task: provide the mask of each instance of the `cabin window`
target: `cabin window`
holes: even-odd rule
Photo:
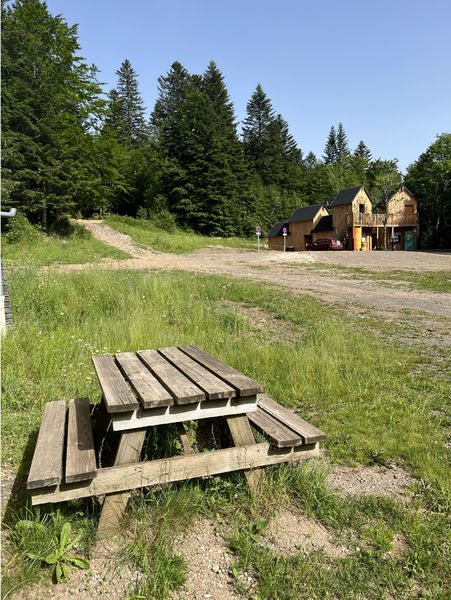
[[[365,205],[363,204],[359,204],[359,213],[364,213],[365,211]]]

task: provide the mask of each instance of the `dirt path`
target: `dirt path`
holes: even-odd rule
[[[213,274],[221,274],[246,278],[288,288],[297,293],[305,293],[333,303],[341,302],[365,305],[379,309],[398,311],[405,309],[428,312],[445,317],[451,317],[451,302],[448,294],[411,289],[408,284],[404,285],[399,281],[377,281],[353,276],[345,269],[355,267],[373,271],[402,270],[434,271],[449,270],[451,275],[451,253],[401,252],[379,252],[369,253],[343,252],[327,253],[303,252],[295,253],[263,252],[259,254],[251,251],[222,248],[207,248],[188,254],[173,254],[156,252],[148,248],[138,247],[129,236],[121,234],[99,221],[79,221],[91,231],[93,235],[102,241],[129,253],[133,258],[120,261],[106,260],[101,264],[103,268],[124,269],[137,269],[152,268],[168,270],[176,269]],[[79,270],[89,268],[89,265],[65,265],[57,268],[65,270]]]

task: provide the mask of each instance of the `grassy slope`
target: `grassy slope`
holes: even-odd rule
[[[120,259],[130,258],[127,253],[107,245],[96,239],[86,232],[82,238],[78,237],[66,239],[54,236],[39,235],[33,243],[2,244],[2,258],[8,263],[26,266],[40,267],[56,263],[67,264],[82,264],[90,262],[97,262],[105,258]]]
[[[421,359],[411,350],[400,351],[357,323],[309,298],[296,298],[246,282],[232,282],[224,278],[181,273],[95,271],[76,274],[40,273],[32,266],[7,271],[15,322],[3,343],[3,459],[27,473],[45,401],[81,396],[99,400],[100,392],[90,361],[92,354],[191,343],[197,344],[265,384],[269,394],[284,404],[298,407],[304,417],[328,432],[328,452],[333,460],[371,464],[382,457],[410,466],[424,481],[410,506],[383,499],[341,500],[328,491],[322,471],[311,467],[269,469],[269,486],[262,496],[250,500],[240,473],[206,482],[190,482],[156,491],[132,504],[128,513],[133,532],[123,548],[123,557],[144,572],[140,597],[163,598],[183,582],[186,565],[174,546],[175,535],[200,513],[231,526],[225,535],[236,558],[234,570],[237,588],[246,596],[241,573],[252,571],[258,577],[254,597],[287,600],[342,597],[364,598],[403,597],[445,598],[447,577],[446,512],[449,508],[444,415],[449,389],[447,381],[416,373]],[[288,503],[324,522],[352,551],[348,557],[331,559],[319,553],[283,558],[258,544],[269,518]],[[5,580],[5,590],[24,580],[36,578],[37,560],[30,562],[24,554],[37,545],[50,547],[66,519],[83,532],[84,547],[88,549],[95,521],[79,513],[80,504],[58,506],[51,519],[45,520],[45,539],[39,525],[43,518],[37,511],[30,513],[35,529],[13,530],[15,552],[5,564],[11,569]],[[271,319],[271,327],[260,328],[238,310],[239,305],[261,308]],[[397,533],[406,537],[409,552],[400,560],[385,556]]]
[[[103,220],[121,233],[130,235],[134,241],[151,247],[157,251],[176,253],[185,253],[209,246],[224,246],[234,248],[239,248],[256,249],[256,241],[243,238],[230,238],[208,237],[192,233],[185,232],[178,229],[172,232],[168,232],[155,226],[152,222],[114,215],[110,215]]]

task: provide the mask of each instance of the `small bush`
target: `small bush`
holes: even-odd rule
[[[15,217],[10,219],[7,226],[7,232],[4,237],[4,241],[9,244],[24,243],[37,243],[41,236],[38,226],[33,226],[23,214],[18,213]]]
[[[86,228],[70,219],[66,214],[58,214],[49,228],[49,233],[64,238],[80,238],[84,239],[89,238],[91,234]]]
[[[176,223],[175,218],[173,214],[166,210],[163,210],[159,212],[150,215],[150,221],[157,227],[166,231],[170,233],[174,232],[176,229]]]

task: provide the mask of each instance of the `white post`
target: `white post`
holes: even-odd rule
[[[287,233],[287,229],[285,226],[283,229],[283,236],[284,246],[283,251],[286,252],[286,241]]]
[[[258,248],[258,252],[260,252],[260,244],[261,228],[259,226],[256,228],[257,242]]]

